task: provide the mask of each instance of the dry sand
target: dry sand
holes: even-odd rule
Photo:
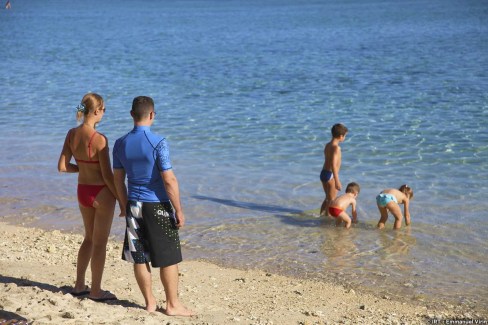
[[[144,302],[134,278],[131,265],[120,259],[122,242],[111,240],[107,248],[108,253],[103,283],[103,288],[116,294],[120,300],[106,303],[95,302],[85,298],[72,297],[69,293],[74,283],[76,254],[82,239],[81,235],[27,228],[0,223],[0,324],[15,323],[14,319],[26,324],[426,324],[429,320],[461,318],[488,319],[486,315],[463,312],[452,307],[434,310],[426,305],[415,305],[410,302],[393,301],[386,297],[378,297],[345,289],[338,285],[286,277],[255,270],[246,271],[226,268],[200,261],[185,261],[180,264],[180,296],[182,301],[198,315],[190,318],[167,316],[161,312],[149,313],[144,310]],[[153,272],[153,286],[160,305],[164,307],[164,293],[157,272]]]

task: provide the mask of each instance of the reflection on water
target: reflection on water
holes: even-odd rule
[[[359,252],[357,241],[357,232],[352,232],[347,230],[342,227],[338,227],[337,229],[327,229],[323,237],[322,251],[326,258],[327,262],[327,267],[331,269],[340,270],[347,268],[351,268],[356,266],[356,258]]]
[[[390,232],[384,231],[378,231],[378,238],[379,236],[378,245],[380,248],[377,252],[381,259],[386,262],[389,260],[402,260],[409,257],[410,248],[414,246],[416,242],[415,238],[411,236],[412,227],[406,227],[400,231],[394,231]]]
[[[383,290],[404,293],[404,289],[393,288],[400,283],[408,283],[410,278],[415,272],[410,251],[416,244],[416,239],[411,234],[411,227],[398,231],[381,231],[369,224],[360,223],[351,230],[326,228],[322,248],[326,261],[324,272],[330,272],[343,275],[339,277],[347,284],[357,284],[367,287],[372,288],[380,283]],[[393,281],[390,277],[396,277]]]
[[[376,220],[367,221],[361,220],[349,230],[335,226],[334,219],[315,218],[316,211],[303,212],[299,214],[286,214],[276,211],[277,215],[267,215],[228,220],[224,223],[206,226],[202,225],[187,227],[185,244],[187,256],[192,257],[192,249],[197,249],[209,259],[221,264],[246,268],[257,268],[294,276],[307,277],[337,282],[347,286],[354,286],[399,299],[432,299],[441,297],[454,303],[475,302],[481,306],[488,304],[487,297],[479,294],[480,290],[486,290],[486,283],[480,276],[487,268],[481,261],[481,253],[475,255],[468,253],[475,248],[469,245],[463,248],[449,249],[438,243],[447,242],[451,232],[459,231],[451,228],[420,223],[395,231],[391,229],[376,230]],[[464,256],[466,263],[477,264],[477,269],[468,271],[455,267],[438,269],[435,265],[457,264],[458,256]],[[464,288],[465,278],[468,274],[482,282],[476,287]]]

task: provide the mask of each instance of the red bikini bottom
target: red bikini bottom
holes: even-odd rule
[[[80,204],[81,205],[85,207],[93,207],[93,204],[96,198],[99,193],[106,185],[96,185],[82,184],[78,184],[77,193],[78,200]]]

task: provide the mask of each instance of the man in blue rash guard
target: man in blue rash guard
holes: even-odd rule
[[[147,311],[154,312],[157,308],[157,301],[152,291],[150,262],[153,267],[160,268],[160,278],[165,290],[166,300],[165,314],[175,316],[190,316],[194,314],[180,302],[178,295],[178,285],[179,279],[178,264],[182,259],[178,229],[184,226],[185,218],[180,201],[178,182],[174,174],[170,160],[168,144],[165,138],[151,132],[150,128],[154,121],[156,114],[152,98],[144,96],[134,98],[131,112],[134,122],[133,130],[116,141],[113,150],[113,163],[115,187],[122,203],[126,208],[126,230],[122,258],[134,264],[134,272],[137,282],[145,300]],[[126,175],[128,188],[125,184]]]

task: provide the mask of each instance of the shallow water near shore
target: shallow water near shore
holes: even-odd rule
[[[1,56],[0,136],[5,142],[0,148],[0,218],[9,222],[70,231],[82,231],[76,199],[76,175],[59,175],[55,167],[67,129],[76,125],[74,108],[85,92],[96,91],[106,99],[107,111],[99,129],[112,143],[131,129],[130,107],[133,96],[144,94],[154,97],[158,114],[153,130],[167,136],[188,222],[181,234],[186,258],[208,260],[228,266],[261,269],[296,276],[338,281],[345,285],[410,299],[436,299],[483,308],[488,307],[487,219],[488,139],[488,40],[487,5],[481,2],[434,1],[430,2],[350,1],[343,3],[305,1],[227,2],[205,1],[149,2],[136,6],[134,2],[96,3],[99,11],[90,10],[95,3],[15,1],[11,10],[0,10]],[[349,231],[335,228],[332,221],[316,217],[324,195],[318,178],[323,161],[323,145],[330,140],[330,126],[338,121],[346,124],[350,131],[343,147],[342,184],[355,181],[362,185],[358,201],[360,222]],[[407,183],[416,191],[411,207],[412,225],[393,232],[391,219],[383,232],[374,229],[379,216],[374,199],[381,190]],[[115,217],[112,235],[122,239],[123,221]]]

